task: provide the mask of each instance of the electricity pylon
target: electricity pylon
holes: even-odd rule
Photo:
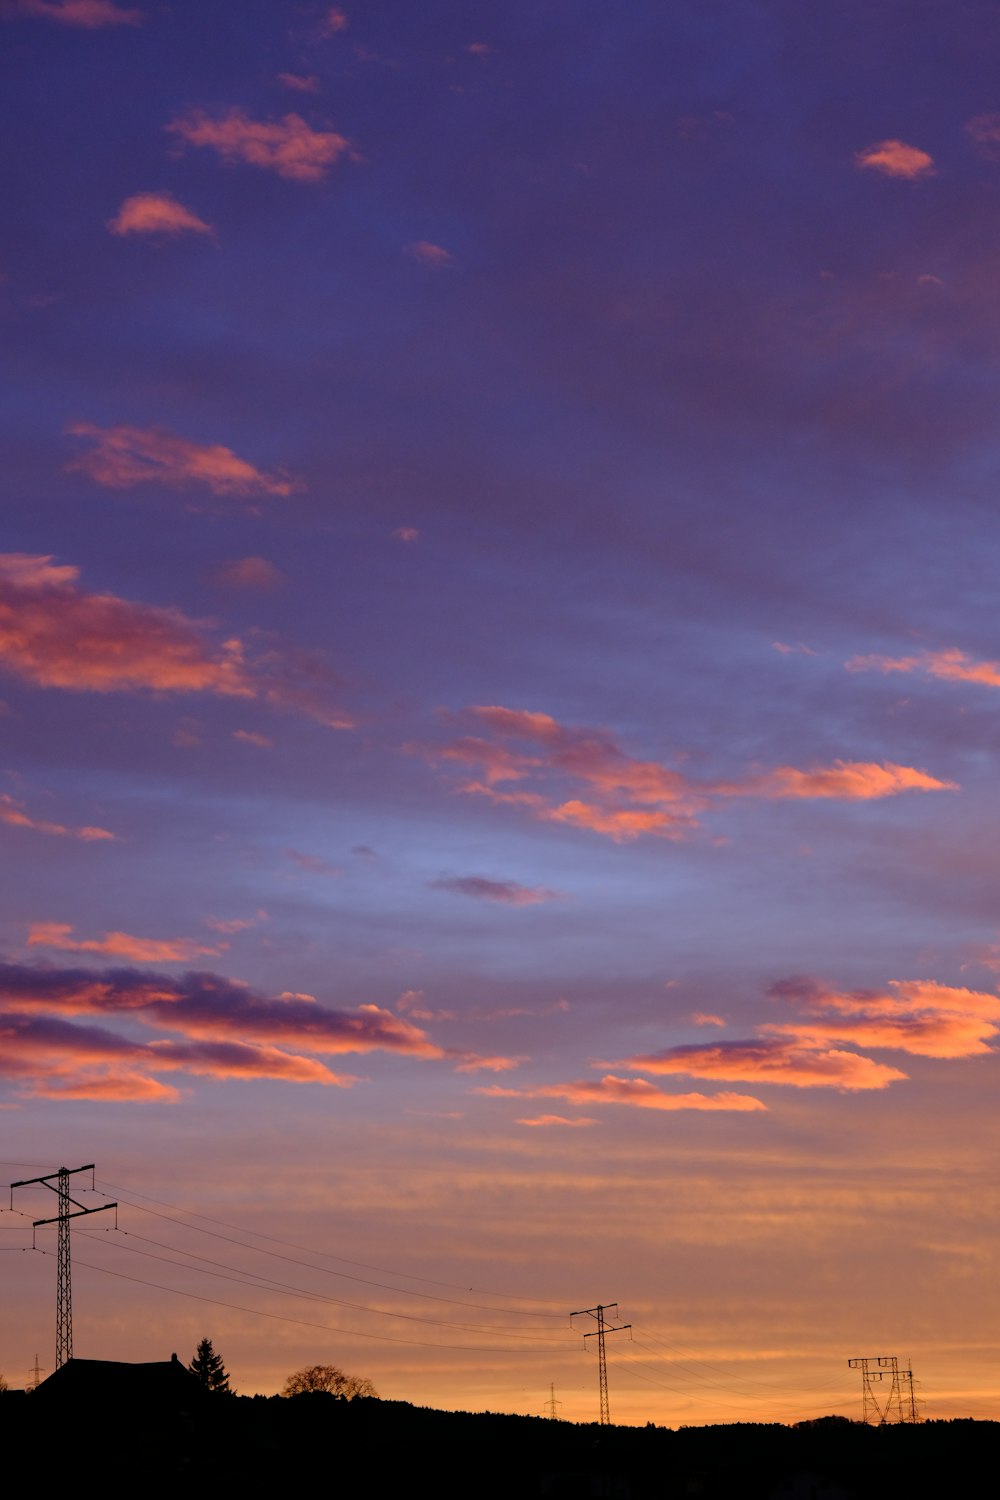
[[[595,1336],[598,1342],[600,1418],[600,1425],[610,1425],[610,1419],[605,1344],[605,1334],[611,1332],[631,1330],[631,1324],[612,1326],[605,1321],[605,1313],[613,1311],[614,1318],[619,1316],[617,1303],[612,1304],[599,1304],[593,1308],[571,1313],[571,1319],[577,1316],[588,1315],[594,1317],[597,1323],[597,1329],[582,1336],[586,1339]]]
[[[917,1415],[912,1368],[899,1369],[898,1356],[855,1357],[848,1360],[849,1368],[861,1369],[862,1382],[863,1422],[872,1425],[886,1425],[890,1423],[917,1422]]]
[[[556,1419],[557,1415],[557,1407],[563,1403],[554,1396],[554,1381],[550,1385],[550,1399],[544,1403],[549,1418]]]
[[[59,1168],[57,1172],[37,1178],[10,1183],[12,1208],[14,1188],[38,1184],[44,1185],[57,1194],[59,1211],[55,1217],[33,1221],[33,1229],[53,1223],[58,1225],[56,1316],[56,1351],[55,1368],[59,1368],[73,1356],[70,1238],[69,1219],[118,1207],[116,1203],[107,1203],[95,1208],[86,1208],[70,1196],[69,1180],[72,1175],[88,1171],[92,1172],[92,1189],[93,1183],[94,1163],[75,1169]],[[70,1204],[74,1204],[75,1212],[70,1211]]]

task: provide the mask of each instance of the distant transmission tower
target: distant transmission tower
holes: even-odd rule
[[[571,1313],[570,1318],[586,1315],[594,1317],[597,1323],[597,1329],[582,1336],[586,1339],[596,1336],[598,1343],[600,1417],[600,1425],[610,1425],[610,1420],[605,1343],[605,1334],[620,1331],[631,1330],[631,1324],[612,1326],[605,1321],[605,1313],[613,1312],[615,1319],[619,1316],[617,1303],[612,1304],[599,1304],[593,1308]]]
[[[33,1221],[33,1229],[52,1223],[58,1224],[57,1280],[56,1307],[56,1354],[55,1367],[59,1368],[73,1356],[70,1238],[69,1219],[118,1207],[116,1203],[107,1203],[95,1208],[86,1208],[70,1196],[69,1180],[71,1176],[90,1170],[93,1184],[94,1163],[75,1169],[59,1168],[57,1172],[39,1178],[10,1183],[12,1208],[14,1188],[40,1184],[57,1193],[59,1210],[55,1217]],[[70,1204],[74,1204],[75,1212],[70,1210]]]
[[[43,1371],[42,1367],[40,1367],[37,1352],[34,1365],[29,1372],[29,1380],[26,1391],[34,1391],[41,1382]]]
[[[545,1406],[549,1418],[556,1419],[557,1415],[557,1407],[563,1403],[554,1396],[554,1382],[550,1384],[550,1397]]]
[[[860,1369],[862,1382],[863,1422],[872,1425],[884,1425],[895,1423],[914,1422],[918,1420],[914,1392],[912,1368],[900,1369],[897,1355],[848,1359],[849,1368]]]

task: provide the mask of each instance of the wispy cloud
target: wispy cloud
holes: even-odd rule
[[[430,882],[431,888],[458,893],[478,899],[518,906],[538,904],[559,898],[558,893],[542,887],[528,887],[511,880],[498,881],[481,876],[470,875],[462,877],[444,878]]]
[[[280,121],[253,120],[240,108],[233,108],[215,118],[203,110],[195,109],[171,122],[166,129],[180,140],[192,146],[211,148],[227,163],[246,163],[274,172],[287,179],[305,182],[319,181],[342,156],[357,157],[347,138],[334,131],[313,129],[296,113],[285,114]]]
[[[290,847],[286,852],[287,858],[306,873],[330,877],[339,877],[342,873],[341,869],[331,862],[319,856],[303,852]]]
[[[646,1080],[622,1078],[609,1073],[599,1080],[587,1080],[541,1085],[520,1089],[511,1089],[496,1085],[483,1086],[473,1091],[486,1096],[518,1099],[531,1098],[559,1098],[575,1104],[620,1104],[638,1108],[669,1112],[691,1110],[702,1111],[749,1112],[763,1111],[768,1106],[752,1096],[726,1092],[714,1095],[706,1095],[699,1093],[667,1094]]]
[[[34,817],[27,812],[23,804],[7,794],[0,794],[0,823],[10,826],[28,829],[48,835],[73,838],[86,842],[115,841],[117,835],[106,829],[95,826],[84,826],[74,827]],[[0,632],[2,632],[2,614],[0,614]]]
[[[88,952],[145,963],[189,963],[198,957],[218,955],[229,946],[224,942],[215,946],[207,946],[189,938],[163,939],[142,938],[120,931],[107,932],[101,939],[75,939],[71,924],[45,922],[30,924],[27,942],[28,947],[44,947],[59,951]]]
[[[93,30],[115,26],[139,26],[145,18],[143,12],[137,9],[120,6],[111,0],[14,0],[13,5],[6,6],[3,13],[12,16],[36,17],[83,29]]]
[[[888,139],[876,143],[856,153],[855,162],[859,168],[873,170],[888,176],[912,180],[923,178],[934,173],[934,159],[925,151],[896,139]]]
[[[567,1117],[555,1114],[545,1114],[531,1118],[518,1118],[515,1123],[522,1126],[541,1128],[558,1127],[585,1128],[597,1124],[597,1120],[592,1117]]]
[[[0,553],[0,669],[39,687],[104,693],[143,690],[171,693],[198,693],[263,701],[276,708],[300,712],[330,727],[349,728],[351,721],[331,707],[329,685],[315,662],[300,662],[273,649],[252,657],[239,637],[216,642],[209,627],[172,609],[132,602],[111,594],[87,594],[77,584],[79,569],[54,563],[51,557]]]
[[[328,8],[322,22],[321,29],[322,34],[329,36],[338,34],[346,30],[349,24],[348,16],[341,7],[335,5]]]
[[[1000,157],[1000,113],[982,113],[970,119],[965,126],[967,132],[986,157],[993,159]]]
[[[454,264],[454,257],[447,249],[432,242],[422,240],[408,244],[405,248],[408,255],[421,263],[432,267],[441,268]]]
[[[845,664],[847,670],[854,672],[874,670],[884,674],[917,672],[937,679],[968,682],[993,687],[1000,687],[1000,662],[991,660],[975,660],[957,647],[933,651],[927,650],[908,656],[894,657],[883,655],[860,655],[853,657]]]
[[[180,489],[201,484],[215,494],[255,498],[264,495],[288,497],[298,486],[286,473],[264,473],[222,444],[201,444],[159,428],[143,429],[125,426],[105,428],[78,421],[67,428],[69,435],[92,440],[92,446],[67,466],[70,471],[84,472],[100,484],[117,489],[144,483],[157,483]]]
[[[216,238],[213,227],[179,202],[167,191],[139,193],[127,198],[107,226],[112,233],[121,237],[132,235],[165,235],[173,237],[185,233],[194,233]]]
[[[316,93],[319,89],[320,84],[317,75],[301,75],[288,72],[282,72],[277,75],[279,82],[296,92],[307,93]]]
[[[263,558],[254,555],[224,563],[214,575],[214,582],[220,586],[264,592],[269,592],[281,586],[286,580],[285,575],[273,564]]]
[[[907,791],[953,791],[958,789],[958,783],[940,779],[918,769],[889,762],[873,763],[836,761],[831,766],[805,770],[787,766],[779,767],[760,776],[752,776],[739,783],[720,784],[716,789],[720,795],[758,797],[772,800],[795,799],[834,799],[850,801],[864,801],[883,798]]]
[[[831,765],[806,768],[783,766],[732,781],[697,783],[669,766],[629,755],[609,730],[563,726],[547,714],[495,706],[473,706],[466,713],[482,733],[464,733],[437,747],[411,746],[432,765],[461,766],[471,773],[457,783],[459,792],[486,797],[496,804],[522,809],[536,819],[588,829],[621,842],[648,835],[680,840],[698,827],[700,813],[730,798],[871,800],[910,791],[954,790],[956,785],[918,769],[895,764],[836,760]],[[586,790],[586,798],[575,794],[576,786]]]
[[[232,732],[232,738],[239,742],[249,744],[261,749],[268,749],[273,747],[273,742],[270,738],[259,731],[237,729]]]

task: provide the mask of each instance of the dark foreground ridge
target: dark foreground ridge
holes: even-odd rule
[[[400,1495],[429,1493],[447,1500],[550,1497],[554,1500],[676,1500],[864,1500],[902,1492],[917,1500],[975,1493],[977,1474],[995,1473],[1000,1455],[1000,1423],[965,1420],[871,1427],[834,1416],[794,1427],[748,1423],[696,1428],[604,1427],[493,1413],[454,1413],[372,1398],[345,1400],[323,1393],[275,1397],[212,1395],[176,1360],[137,1365],[73,1359],[30,1394],[10,1391],[0,1396],[0,1432],[8,1480],[37,1476],[55,1447],[113,1464],[120,1484],[210,1479],[231,1494],[238,1485],[256,1494],[269,1483],[286,1492],[290,1482],[310,1483],[323,1471],[335,1491]]]

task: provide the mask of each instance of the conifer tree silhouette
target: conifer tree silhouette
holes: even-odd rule
[[[225,1394],[231,1393],[228,1374],[221,1356],[216,1353],[211,1340],[206,1337],[199,1342],[196,1353],[188,1368],[210,1392]]]

